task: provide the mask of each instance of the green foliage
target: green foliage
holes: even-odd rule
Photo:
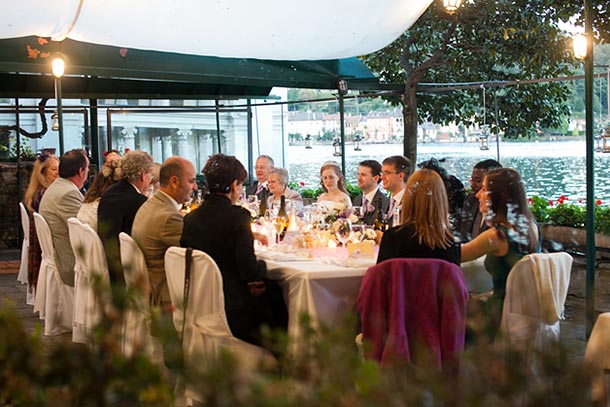
[[[323,190],[321,186],[311,187],[306,186],[305,182],[295,182],[293,181],[288,183],[288,188],[297,192],[299,192],[302,198],[317,199],[321,193],[322,194]],[[360,188],[356,185],[352,185],[349,181],[346,181],[346,189],[351,199],[361,194],[362,192]]]
[[[575,203],[570,203],[568,198],[562,195],[555,201],[549,200],[543,197],[533,196],[529,199],[529,207],[536,220],[540,223],[546,223],[557,226],[564,226],[581,228],[586,226],[586,209],[584,200],[579,200]],[[595,230],[596,232],[610,235],[610,206],[603,206],[601,201],[597,200],[595,206]]]
[[[21,145],[20,148],[20,159],[26,161],[33,161],[36,157],[35,153],[32,151],[29,145]],[[16,159],[17,157],[17,146],[18,145],[14,144],[11,149],[10,153],[10,157]]]
[[[428,120],[436,123],[491,124],[491,132],[495,133],[496,119],[500,130],[508,139],[534,136],[536,128],[558,128],[569,113],[567,102],[571,92],[566,82],[553,82],[501,87],[487,87],[485,109],[483,105],[483,92],[482,88],[455,90],[433,93],[426,89],[437,88],[444,83],[514,81],[569,76],[577,65],[571,53],[570,38],[557,24],[570,17],[563,10],[555,8],[554,0],[514,0],[466,2],[453,16],[448,16],[437,2],[433,3],[414,25],[392,44],[377,52],[360,58],[386,82],[406,84],[406,94],[387,98],[394,104],[405,105],[405,137],[415,140],[416,127],[412,123]],[[497,118],[494,109],[496,100],[498,109]],[[422,86],[423,82],[435,85]]]

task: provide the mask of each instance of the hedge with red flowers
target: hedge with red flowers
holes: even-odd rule
[[[579,199],[572,201],[566,196],[563,195],[555,200],[551,200],[537,196],[532,196],[529,200],[530,209],[538,222],[559,226],[567,226],[581,228],[585,226],[586,222],[586,203],[584,199]],[[602,206],[602,201],[597,199],[595,203],[595,230],[601,233],[610,234],[610,207],[606,206]]]

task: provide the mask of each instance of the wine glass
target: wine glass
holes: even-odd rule
[[[352,213],[359,219],[361,219],[363,216],[363,207],[359,206],[353,206],[352,209]]]
[[[344,248],[346,243],[350,240],[353,232],[351,222],[348,218],[341,218],[336,221],[335,226],[335,235]]]
[[[352,239],[358,242],[361,242],[364,238],[364,225],[360,224],[353,224],[352,226],[353,236],[352,234]]]
[[[287,225],[287,218],[284,216],[277,216],[273,219],[273,223],[275,227],[276,233],[276,243],[279,244],[280,240],[280,235],[281,233]]]
[[[250,211],[254,214],[258,214],[259,213],[260,205],[259,199],[257,195],[248,195],[247,200],[247,206]]]

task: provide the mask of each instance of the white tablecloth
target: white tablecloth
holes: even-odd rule
[[[317,327],[320,322],[328,326],[336,326],[343,322],[346,315],[355,311],[355,304],[358,294],[362,278],[369,267],[375,264],[375,258],[348,260],[341,260],[337,258],[314,258],[305,260],[266,260],[269,278],[279,281],[284,290],[289,316],[288,333],[298,349],[302,333],[300,318],[301,314],[308,314],[313,327]],[[338,264],[352,265],[356,267],[346,267]],[[260,258],[271,257],[258,254]]]

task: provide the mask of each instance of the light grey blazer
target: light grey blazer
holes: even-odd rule
[[[49,225],[51,231],[54,247],[56,264],[63,283],[70,286],[74,286],[74,275],[75,257],[70,243],[67,220],[71,217],[76,217],[83,203],[83,196],[74,183],[67,179],[63,178],[57,178],[48,188],[42,198],[40,205],[39,212],[45,219]]]

